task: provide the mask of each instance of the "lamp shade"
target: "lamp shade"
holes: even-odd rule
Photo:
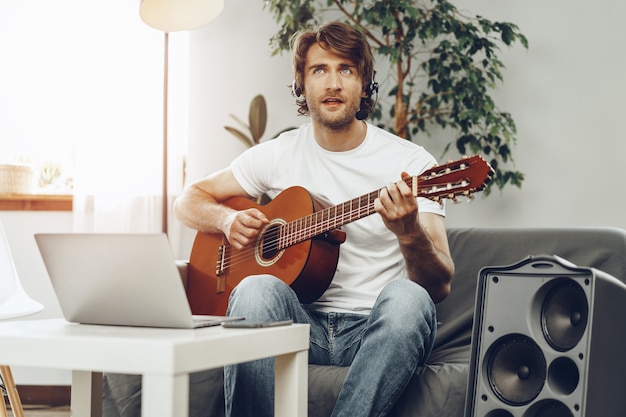
[[[208,23],[214,19],[220,14],[224,7],[224,0],[141,0],[139,13],[141,18],[147,25],[165,32],[171,32],[196,29]]]

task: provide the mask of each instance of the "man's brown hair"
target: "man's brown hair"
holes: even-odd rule
[[[303,90],[306,55],[309,49],[313,44],[317,44],[322,48],[350,61],[355,65],[363,85],[363,90],[367,96],[361,100],[361,109],[371,113],[374,106],[374,101],[371,97],[373,93],[372,88],[374,72],[374,61],[370,46],[365,37],[359,30],[348,24],[341,22],[331,22],[321,26],[316,30],[312,29],[299,32],[295,34],[292,44],[293,55],[292,60],[294,79],[292,90],[297,99],[298,112],[303,115],[308,115],[309,111],[305,98],[300,96]]]

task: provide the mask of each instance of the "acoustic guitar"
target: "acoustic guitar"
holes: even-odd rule
[[[318,299],[328,287],[333,278],[338,261],[340,244],[345,241],[345,234],[339,227],[374,213],[374,202],[382,189],[377,190],[335,206],[322,208],[303,187],[294,186],[283,191],[268,204],[258,205],[252,200],[238,197],[227,200],[224,204],[236,210],[242,210],[255,207],[264,213],[270,221],[260,233],[254,245],[238,250],[231,246],[223,234],[197,233],[190,256],[187,287],[187,294],[193,314],[225,315],[229,296],[235,286],[247,276],[258,274],[272,274],[287,283],[296,293],[303,304],[311,303]],[[447,198],[455,200],[459,196],[471,197],[473,193],[482,190],[494,175],[491,167],[481,156],[474,156],[431,168],[418,176],[408,176],[402,180],[412,189],[414,196],[427,198],[436,201]]]

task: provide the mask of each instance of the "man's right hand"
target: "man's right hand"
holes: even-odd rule
[[[240,211],[234,211],[227,216],[223,226],[223,232],[230,244],[236,249],[241,249],[247,246],[254,244],[260,232],[269,222],[266,216],[259,210],[255,208],[251,208]]]

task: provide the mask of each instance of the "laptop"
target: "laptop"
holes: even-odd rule
[[[198,316],[192,314],[181,278],[165,234],[116,234],[40,233],[34,236],[65,319],[70,322],[88,324],[172,328],[194,328],[212,326],[242,318],[222,316]]]

